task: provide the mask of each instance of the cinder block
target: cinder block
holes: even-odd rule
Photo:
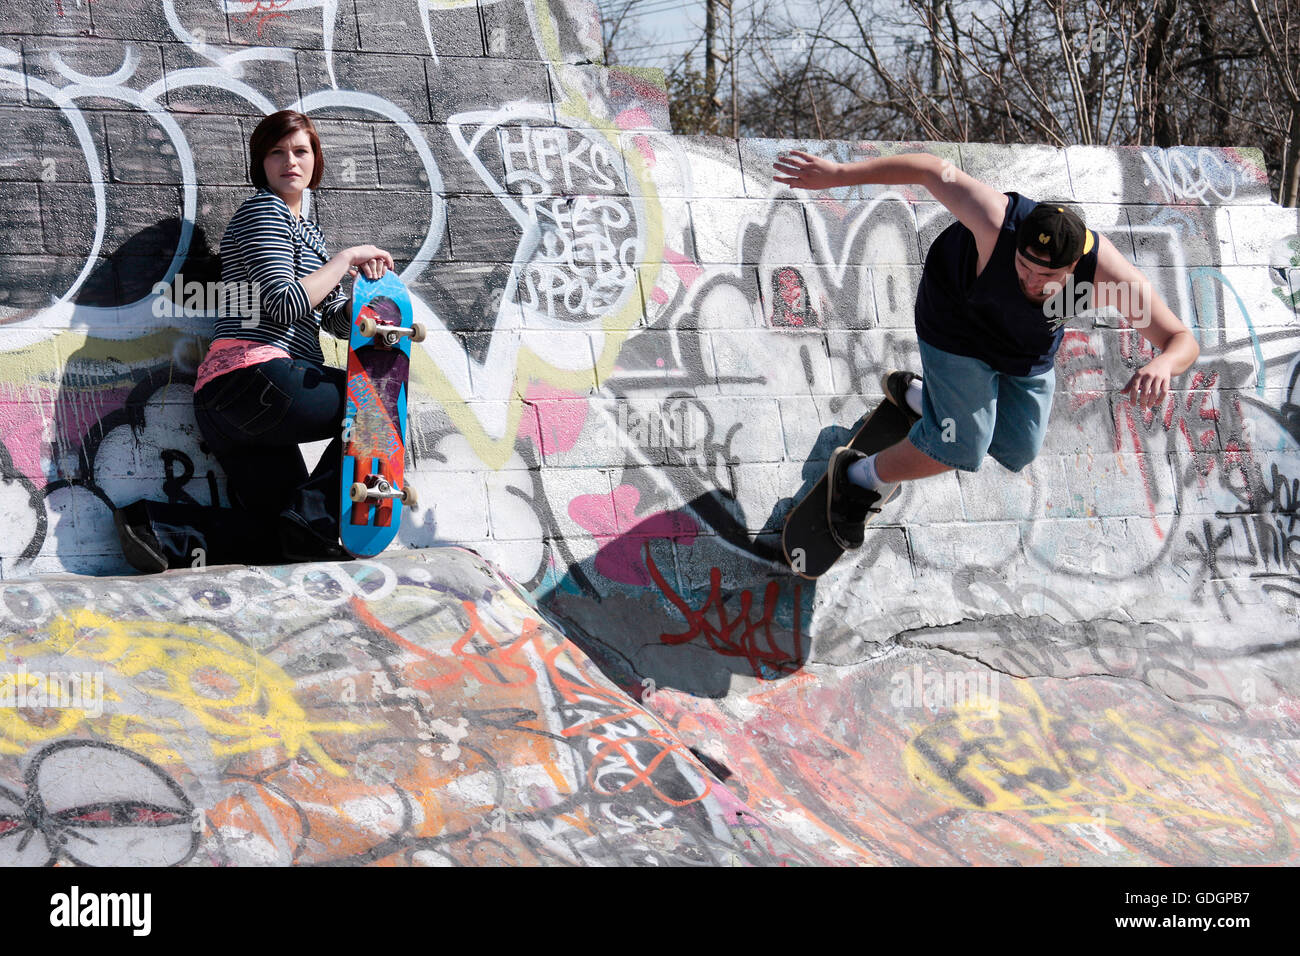
[[[421,248],[438,214],[439,197],[420,191],[404,192],[376,188],[369,189],[331,189],[317,194],[318,204],[313,212],[334,251],[355,244],[373,243],[390,252],[400,267],[422,255],[447,258],[448,243],[445,235],[432,252],[422,252]]]
[[[773,333],[735,331],[709,334],[711,350],[705,353],[706,373],[717,381],[720,393],[728,395],[755,395],[766,396],[834,394],[835,390],[824,336],[818,332],[789,332]]]
[[[568,129],[561,127],[526,124],[497,126],[496,133],[504,168],[503,187],[510,193],[522,196],[626,196],[624,161],[618,142],[597,131]]]
[[[967,488],[959,481],[958,472],[950,471],[926,478],[901,483],[898,494],[886,504],[880,519],[888,524],[910,525],[914,523],[932,524],[963,520],[966,515],[963,506]],[[1017,478],[988,460],[979,474],[997,475],[986,480],[989,487],[988,494],[993,494],[995,489],[1013,504],[998,508],[990,501],[981,501],[982,517],[972,520],[1014,520],[1024,515],[1013,506],[1028,497],[1027,493],[1018,493]]]
[[[358,50],[358,22],[364,22],[393,4],[378,4],[368,9],[363,17],[356,17],[355,5],[345,0],[338,0],[331,12],[328,7],[274,10],[267,4],[257,5],[231,4],[227,17],[230,42],[239,46],[282,47],[315,50],[330,49],[344,53]],[[427,47],[421,52],[428,53]]]
[[[758,269],[764,313],[763,324],[774,329],[834,328],[847,329],[868,329],[876,326],[870,271],[866,266],[854,264],[841,269],[831,266],[774,264]]]
[[[1002,565],[1021,551],[1020,525],[1016,523],[1004,522],[982,523],[961,522],[953,524],[908,524],[907,531],[912,547],[913,563],[916,578],[930,578],[949,575],[968,567],[988,568]]]
[[[845,202],[814,200],[804,204],[814,261],[833,265],[840,269],[851,268],[856,264],[917,264],[921,262],[916,219],[911,204],[895,199]]]
[[[555,529],[565,541],[595,537],[606,540],[617,535],[618,529],[609,473],[604,470],[546,468],[536,473],[538,482],[538,494],[548,501],[561,503],[561,507],[551,508],[551,517]]]
[[[1070,201],[1073,197],[1065,150],[1043,145],[1005,145],[964,143],[959,146],[963,170],[1001,192],[1014,191],[1036,201]]]
[[[353,119],[343,120],[322,118],[314,121],[325,152],[325,168],[320,186],[321,190],[375,189],[379,187],[376,150],[372,123]]]
[[[700,263],[761,263],[778,262],[783,265],[795,265],[813,262],[801,204],[786,202],[770,203],[745,199],[707,199],[690,201],[692,220],[697,225],[695,237],[697,258]]]
[[[704,199],[717,197],[738,198],[746,195],[737,141],[709,136],[675,136],[663,132],[644,132],[624,133],[620,137],[625,154],[638,156],[651,176],[655,191],[661,197]]]
[[[0,254],[14,255],[33,252],[45,247],[41,218],[40,199],[38,190],[28,183],[0,183]],[[75,252],[75,248],[55,251]]]
[[[1141,269],[1163,266],[1181,269],[1199,266],[1216,266],[1221,263],[1233,261],[1230,230],[1227,225],[1226,215],[1217,210],[1197,206],[1181,205],[1175,207],[1143,204],[1126,206],[1135,253],[1134,262]]]
[[[666,91],[660,70],[620,66],[608,68],[586,65],[561,65],[552,67],[549,73],[551,96],[558,120],[566,125],[616,130],[666,131],[671,129]]]
[[[445,543],[488,538],[488,510],[482,475],[477,472],[460,472],[439,470],[436,474],[426,474],[422,468],[407,473],[407,481],[417,489],[420,506],[416,525],[421,531],[411,537],[403,520],[403,538],[409,540],[409,546],[424,547]]]
[[[956,217],[938,202],[917,202],[910,205],[917,223],[919,256],[919,262],[924,263],[931,247],[938,235],[957,222]]]
[[[270,112],[265,105],[275,109],[286,108],[298,100],[300,94],[298,71],[293,61],[277,59],[260,60],[255,66],[233,62],[224,68],[230,76],[230,82],[217,85],[208,73],[214,66],[211,56],[224,56],[234,52],[220,40],[213,40],[210,34],[207,43],[216,44],[198,49],[183,43],[162,43],[161,48],[163,60],[165,92],[156,98],[171,112],[193,112],[213,116],[222,115],[260,118]],[[247,86],[254,96],[242,95],[237,85]],[[171,36],[171,27],[167,27],[158,36]],[[258,102],[259,95],[267,100],[266,105]]]
[[[254,127],[224,117],[216,119],[191,113],[177,113],[174,117],[182,136],[179,149],[191,158],[192,166],[187,170],[178,155],[178,147],[164,127],[145,114],[111,112],[103,114],[112,180],[122,182],[174,185],[188,181],[204,185],[249,186],[248,163],[248,136]]]
[[[1236,264],[1257,266],[1266,265],[1275,268],[1285,268],[1290,266],[1298,251],[1300,231],[1300,211],[1269,205],[1265,206],[1232,206],[1225,211],[1230,223]]]
[[[877,327],[909,329],[915,328],[915,305],[922,273],[921,266],[879,265],[871,268],[874,312]]]
[[[654,322],[661,312],[670,316],[674,327],[678,329],[755,329],[765,326],[757,269],[752,266],[702,266],[681,262],[657,267],[657,283],[651,286],[646,306],[648,322]],[[652,268],[648,267],[641,272],[643,283]]]
[[[1181,146],[1165,149],[1150,147],[1141,150],[1145,169],[1141,181],[1152,201],[1163,203],[1200,203],[1210,206],[1222,206],[1234,203],[1257,204],[1269,202],[1270,196],[1268,180],[1261,151],[1252,148],[1222,149],[1203,147]]]
[[[646,328],[629,335],[621,345],[612,369],[611,378],[620,394],[631,394],[643,388],[678,390],[683,389],[695,393],[710,384],[707,336],[688,330],[674,331]],[[705,388],[702,394],[712,394],[712,388]]]
[[[452,257],[460,261],[494,261],[509,262],[515,259],[523,229],[495,197],[466,195],[449,197],[447,211],[452,247]]]
[[[419,260],[425,265],[418,278],[408,284],[408,288],[430,305],[444,325],[453,332],[489,332],[497,325],[516,330],[524,323],[517,295],[503,304],[502,298],[512,266],[510,262],[455,262]],[[487,339],[475,344],[487,347]]]
[[[470,163],[457,146],[444,123],[417,124],[418,138],[414,138],[407,130],[393,123],[376,123],[371,126],[374,135],[378,177],[381,187],[411,190],[431,190],[446,195],[469,193],[485,194],[501,190],[503,171],[501,158],[496,149],[496,138],[490,135],[484,139],[488,147],[475,153],[478,162],[482,164],[487,175],[486,180]],[[427,156],[421,156],[420,145],[428,151]]]
[[[639,228],[646,244],[642,252],[642,263],[666,263],[685,278],[698,264],[691,215],[688,201],[680,198],[664,198],[651,195],[634,207],[637,211]],[[658,237],[658,243],[650,242],[653,235]],[[644,220],[640,218],[643,210],[646,215]]]
[[[743,177],[745,194],[754,198],[772,199],[777,198],[802,200],[820,195],[842,200],[849,198],[859,187],[849,187],[816,193],[792,189],[784,184],[775,182],[773,178],[777,174],[774,165],[780,157],[797,150],[839,162],[849,161],[851,145],[840,141],[752,138],[747,137],[738,141],[740,170]]]
[[[459,133],[468,146],[491,139],[493,130],[500,124],[537,123],[552,126],[556,121],[554,110],[549,100],[546,64],[528,61],[455,57],[440,57],[436,64],[431,60],[425,61],[432,119]],[[516,101],[514,91],[527,90],[533,94],[526,101]]]
[[[100,253],[107,255],[147,257],[169,257],[175,252],[180,233],[181,195],[179,188],[114,183],[105,186],[106,201],[115,214],[109,216]],[[90,186],[53,184],[42,184],[38,189],[42,213],[45,250],[55,254],[87,254],[91,248],[95,230],[95,216],[85,216],[86,207],[95,208]]]
[[[404,117],[418,123],[436,120],[430,109],[430,91],[422,78],[427,56],[337,51],[328,59],[320,48],[297,52],[294,57],[303,95],[313,119],[376,120],[387,114],[374,111],[359,94],[368,94],[386,101],[386,111],[396,106],[397,114],[388,113],[387,118],[394,120]]]
[[[932,493],[927,501],[915,505],[905,498],[902,502],[907,512],[922,516],[928,521],[955,521],[964,517],[971,521],[1031,521],[1060,517],[1069,513],[1069,494],[1062,457],[1043,453],[1020,472],[1012,473],[988,457],[977,472],[954,471],[938,476],[905,484],[904,489],[930,492],[930,482],[939,482],[942,494]],[[957,514],[952,514],[949,501],[957,501]]]
[[[363,13],[355,17],[355,42],[360,50],[370,52],[407,53],[441,59],[448,57],[481,57],[485,52],[477,5],[458,7],[383,3],[366,7]],[[341,18],[335,32],[344,27],[345,21]],[[351,28],[351,16],[345,24]]]
[[[1080,203],[1104,203],[1141,202],[1147,200],[1147,193],[1141,189],[1134,191],[1133,184],[1142,182],[1145,168],[1142,158],[1142,150],[1135,147],[1109,147],[1076,145],[1064,148],[1065,160],[1069,171],[1072,199]]]
[[[127,46],[118,39],[106,39],[84,35],[73,37],[23,36],[21,44],[21,70],[28,78],[30,106],[47,107],[52,104],[45,87],[61,88],[73,81],[60,70],[60,66],[73,73],[89,77],[106,77],[112,75],[129,60],[135,65],[128,82],[132,90],[143,90],[160,81],[163,75],[163,61],[158,46],[147,43],[132,43]],[[123,100],[111,97],[91,96],[77,99],[77,106],[84,111],[99,109],[123,110],[132,108]],[[165,33],[136,39],[156,39],[161,36],[171,37],[171,30]],[[6,22],[6,34],[12,24]]]
[[[1077,456],[1074,462],[1066,461],[1066,477],[1071,499],[1088,516],[1107,517],[1140,516],[1173,512],[1177,498],[1169,461],[1164,455],[1148,454],[1123,450],[1089,457]]]
[[[1224,265],[1218,271],[1220,277],[1219,281],[1226,308],[1231,311],[1239,311],[1244,308],[1244,317],[1248,317],[1251,328],[1261,331],[1283,328],[1294,330],[1300,327],[1300,320],[1279,293],[1286,288],[1279,284],[1274,273],[1259,266],[1238,266]]]
[[[5,33],[13,35],[27,34],[77,36],[90,36],[93,32],[89,4],[62,10],[52,4],[45,4],[35,0],[31,2],[9,4],[6,13]],[[142,4],[142,0],[135,0],[136,3]]]
[[[849,331],[831,330],[827,334],[833,380],[831,393],[840,395],[859,394],[874,394],[881,391],[881,376],[893,366],[886,359],[887,333],[879,331]]]

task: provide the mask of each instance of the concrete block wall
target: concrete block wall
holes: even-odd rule
[[[370,240],[392,250],[432,333],[415,357],[410,467],[425,510],[402,528],[401,548],[463,543],[487,556],[641,677],[681,679],[655,663],[666,643],[711,649],[738,675],[761,678],[800,659],[857,660],[905,630],[1037,613],[1055,620],[1179,620],[1214,642],[1233,643],[1254,628],[1295,628],[1300,558],[1294,527],[1300,429],[1300,220],[1269,202],[1261,155],[1253,149],[1063,149],[966,144],[777,142],[672,136],[662,80],[651,72],[600,66],[596,7],[576,0],[428,6],[395,0],[273,10],[239,0],[131,0],[111,6],[27,3],[0,37],[0,301],[0,576],[126,571],[112,533],[111,507],[144,497],[224,501],[223,479],[194,427],[188,392],[212,319],[200,310],[160,311],[155,284],[214,278],[221,231],[249,190],[245,167],[247,135],[264,112],[296,106],[318,118],[329,169],[311,208],[333,248]],[[1073,323],[1057,362],[1058,387],[1048,447],[1027,472],[1014,476],[995,465],[910,486],[864,547],[815,585],[792,578],[779,556],[783,515],[879,396],[881,370],[919,366],[911,309],[925,250],[952,217],[922,189],[869,187],[798,196],[770,182],[773,158],[793,146],[846,159],[905,150],[934,151],[999,188],[1073,203],[1145,271],[1202,343],[1202,358],[1156,414],[1138,411],[1118,391],[1151,352],[1136,332],[1104,318]]]

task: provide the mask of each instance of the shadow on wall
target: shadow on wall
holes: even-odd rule
[[[781,681],[797,673],[812,656],[822,622],[813,618],[818,581],[796,577],[787,565],[779,542],[786,515],[824,474],[831,451],[850,440],[867,416],[850,426],[823,427],[802,469],[802,485],[776,502],[757,535],[750,532],[740,503],[721,489],[700,494],[680,510],[655,515],[605,543],[593,557],[573,565],[556,585],[536,593],[540,604],[563,621],[566,631],[607,674],[640,700],[660,688],[673,688],[699,697],[727,697],[736,680]],[[869,535],[862,548],[868,563],[887,546],[883,537]]]
[[[75,304],[107,311],[83,313],[102,325],[70,340],[76,346],[60,359],[61,378],[53,402],[45,487],[36,513],[47,519],[23,556],[56,558],[63,569],[81,573],[131,573],[120,552],[112,519],[113,508],[140,499],[208,504],[219,501],[224,478],[200,438],[192,409],[192,388],[203,345],[195,336],[169,325],[170,310],[158,306],[205,308],[208,293],[220,279],[220,264],[200,227],[193,230],[187,257],[173,283],[169,299],[152,294],[164,277],[183,230],[180,218],[162,220],[138,232],[100,262],[76,297]]]

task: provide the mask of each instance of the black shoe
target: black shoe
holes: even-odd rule
[[[130,565],[137,570],[146,573],[158,573],[168,570],[169,565],[162,548],[147,522],[132,522],[121,508],[113,510],[113,519],[124,556]]]
[[[835,450],[828,465],[827,519],[833,539],[842,549],[851,550],[859,548],[864,540],[865,525],[877,515],[888,497],[883,498],[879,492],[856,485],[847,478],[847,470],[850,465],[868,456],[845,445]],[[887,494],[891,497],[898,487],[895,483]]]
[[[889,400],[904,412],[909,424],[913,424],[922,417],[914,412],[906,400],[906,394],[910,383],[914,380],[920,380],[920,376],[909,371],[894,370],[882,376],[882,389]]]
[[[342,548],[337,539],[337,529],[333,541],[325,537],[324,529],[320,522],[310,523],[291,508],[280,513],[277,530],[283,559],[290,563],[312,562],[325,560],[332,561],[350,561],[353,557]]]

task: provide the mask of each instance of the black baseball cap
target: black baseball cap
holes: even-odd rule
[[[1030,262],[1047,268],[1058,269],[1074,262],[1094,248],[1094,237],[1077,214],[1067,208],[1049,203],[1040,203],[1020,223],[1016,235],[1018,251]],[[1044,259],[1026,251],[1032,245],[1048,250],[1050,258]]]

